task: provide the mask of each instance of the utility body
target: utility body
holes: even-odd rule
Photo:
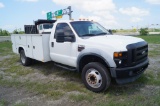
[[[81,73],[83,82],[88,89],[92,91],[97,92],[105,91],[110,85],[111,79],[115,79],[118,84],[122,84],[135,81],[145,70],[148,66],[149,63],[148,58],[148,46],[147,42],[140,38],[128,36],[117,35],[113,35],[109,33],[106,29],[96,22],[90,21],[55,21],[55,22],[51,31],[51,34],[15,34],[11,35],[13,52],[20,54],[20,58],[23,65],[27,66],[30,65],[32,60],[36,60],[44,62],[53,61],[58,65],[71,70],[77,71]]]

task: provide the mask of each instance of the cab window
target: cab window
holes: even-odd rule
[[[73,33],[73,32],[67,23],[60,23],[58,24],[57,24],[55,32],[54,38],[56,38],[58,32],[62,32],[64,35],[65,36],[75,35]]]
[[[40,25],[39,28],[39,30],[42,30],[42,25]]]

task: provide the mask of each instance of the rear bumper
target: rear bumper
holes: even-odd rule
[[[145,71],[149,64],[149,60],[148,59],[145,61],[144,62],[132,67],[120,68],[111,68],[110,72],[111,72],[112,77],[114,77],[115,78],[117,83],[120,84],[122,84],[132,82],[136,80],[136,79],[140,77],[141,74]]]

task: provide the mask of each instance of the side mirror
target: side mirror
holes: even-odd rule
[[[74,42],[75,40],[75,38],[73,34],[69,35],[65,35],[64,32],[60,31],[56,33],[56,42],[62,43],[65,42]]]
[[[64,34],[61,30],[60,32],[57,32],[56,35],[56,42],[63,43],[64,41]]]

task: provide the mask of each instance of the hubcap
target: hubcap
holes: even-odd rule
[[[92,69],[87,70],[86,75],[86,80],[89,85],[94,88],[99,88],[101,86],[102,82],[102,77],[100,73],[95,69],[92,68]]]

